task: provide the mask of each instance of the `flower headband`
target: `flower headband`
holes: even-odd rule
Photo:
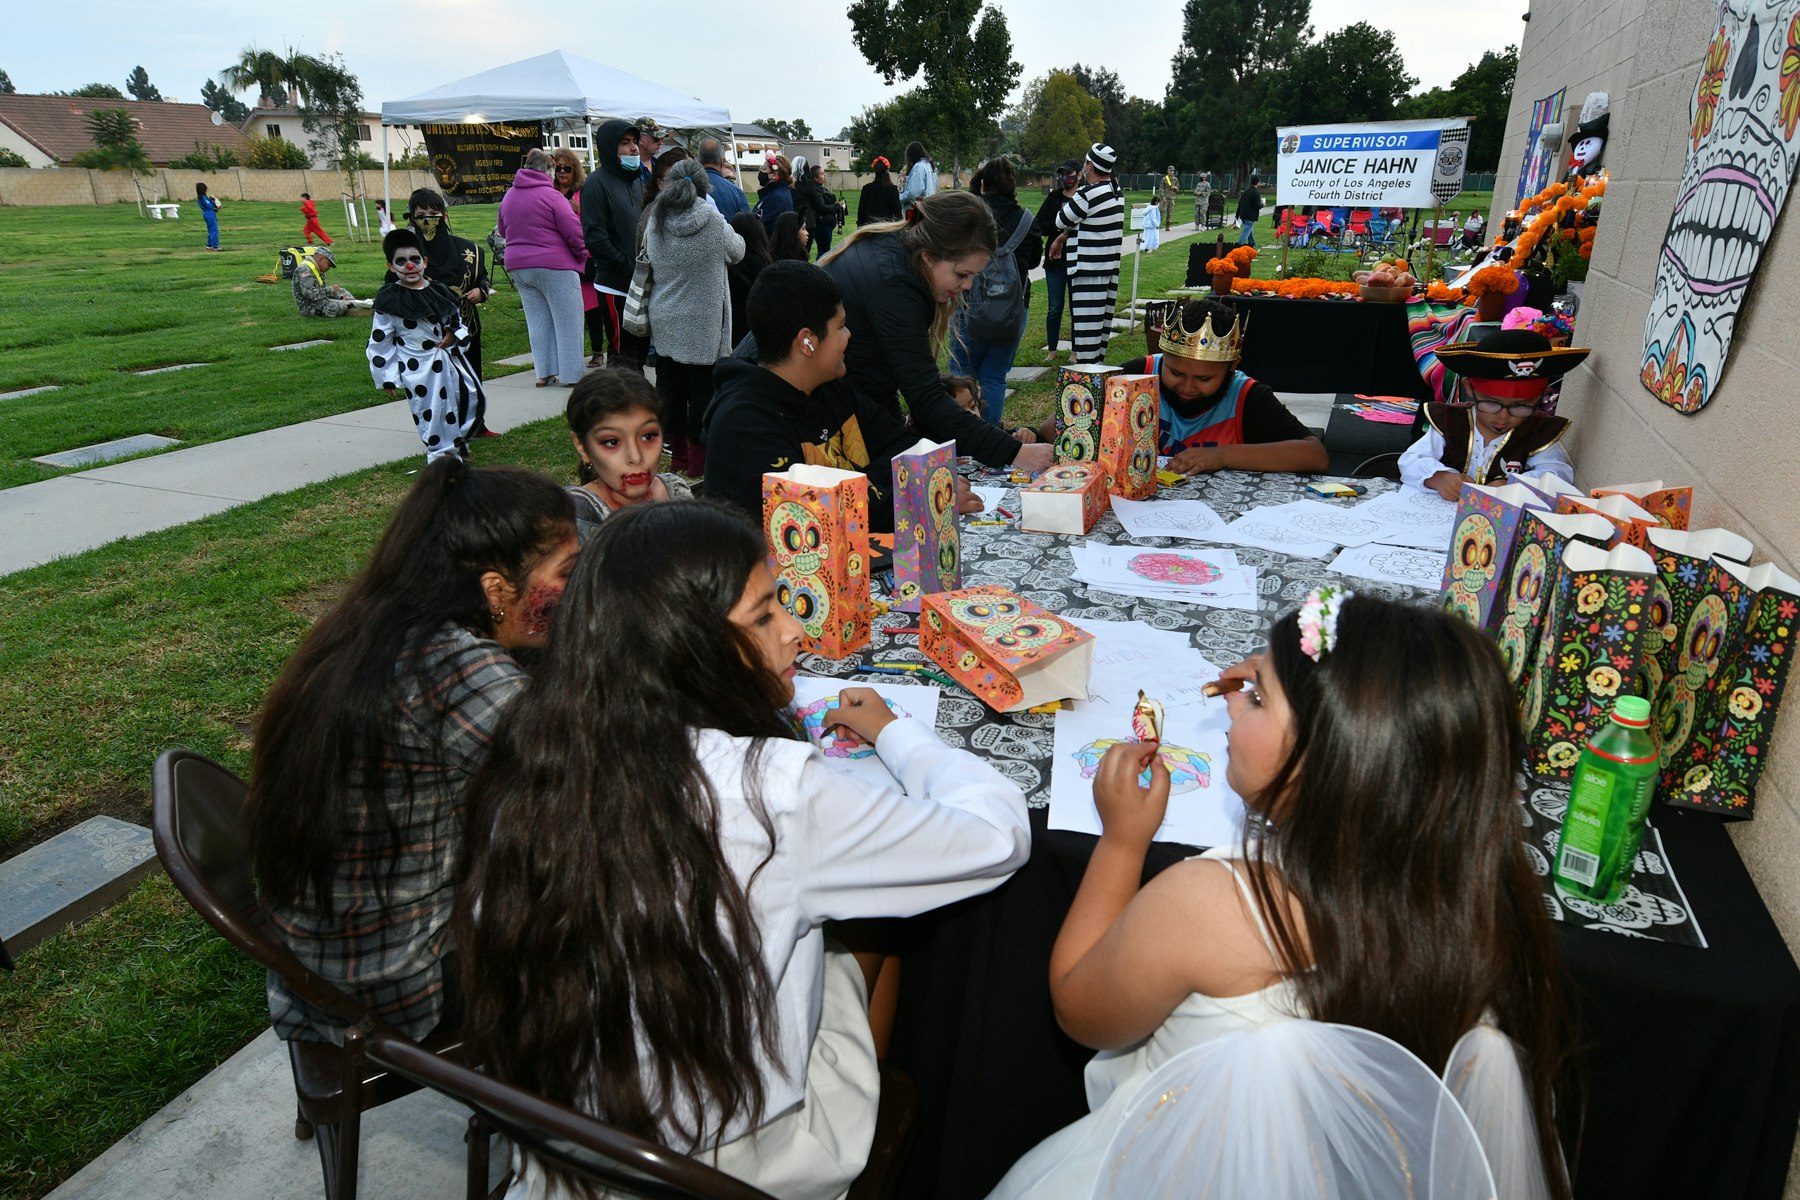
[[[1337,642],[1337,624],[1344,602],[1354,595],[1353,591],[1333,585],[1324,585],[1310,592],[1298,611],[1297,620],[1300,633],[1300,649],[1315,663],[1320,662],[1325,654],[1334,648]]]
[[[878,166],[885,167],[891,169],[891,162],[884,156],[877,156],[871,163],[871,167]]]

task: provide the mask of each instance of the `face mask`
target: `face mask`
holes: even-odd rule
[[[443,218],[435,216],[419,216],[414,218],[414,223],[417,227],[419,232],[427,239],[433,239],[437,234]]]
[[[620,164],[623,169],[637,171],[641,166],[641,160],[639,156],[621,154],[619,157]]]

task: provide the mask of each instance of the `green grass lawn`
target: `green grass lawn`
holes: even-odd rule
[[[61,390],[0,402],[0,488],[63,474],[30,461],[33,457],[145,432],[191,443],[210,442],[380,403],[365,362],[366,315],[332,320],[297,316],[289,283],[258,284],[256,276],[275,270],[277,250],[300,239],[296,205],[228,202],[221,214],[222,253],[205,251],[205,227],[190,204],[180,220],[146,221],[133,205],[41,208],[0,207],[0,393],[54,384]],[[336,241],[339,266],[328,278],[367,298],[378,288],[383,269],[379,247],[340,236],[341,208],[323,215]],[[484,311],[484,355],[489,362],[528,350],[517,295],[503,285]],[[459,233],[480,241],[493,226],[495,206],[459,208],[451,215]],[[209,363],[205,368],[151,376],[133,375],[132,370],[191,362]],[[331,346],[271,354],[269,346],[330,337]]]

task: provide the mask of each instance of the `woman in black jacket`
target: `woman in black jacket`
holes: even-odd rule
[[[961,311],[951,336],[950,373],[974,378],[979,385],[984,418],[995,425],[1002,421],[1008,371],[1012,368],[1028,314],[1022,307],[1018,324],[1006,337],[982,337],[968,326],[966,310]],[[1029,272],[1039,264],[1044,241],[1032,226],[1033,217],[1016,202],[1016,183],[1012,166],[1005,158],[995,158],[982,165],[972,178],[971,189],[987,203],[995,219],[997,247],[1004,249],[1016,236],[1021,238],[1013,252],[1017,278],[1025,299],[1029,300]]]
[[[891,180],[891,165],[887,157],[877,156],[870,165],[876,178],[861,188],[856,224],[859,228],[872,223],[901,220],[903,216],[898,188]]]
[[[1049,444],[1024,445],[957,405],[942,384],[936,357],[945,344],[957,302],[996,250],[992,212],[980,198],[964,192],[943,192],[918,201],[911,220],[862,226],[820,263],[841,286],[851,339],[846,354],[847,382],[856,393],[900,417],[902,395],[915,427],[933,441],[956,440],[959,451],[991,467],[1012,466],[1035,473],[1051,465]]]

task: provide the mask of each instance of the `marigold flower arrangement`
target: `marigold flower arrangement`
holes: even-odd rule
[[[1465,299],[1475,300],[1485,295],[1496,293],[1510,295],[1519,289],[1520,282],[1513,267],[1506,264],[1495,264],[1475,272],[1464,289]]]
[[[1314,299],[1329,296],[1355,296],[1359,294],[1358,285],[1353,282],[1332,280],[1313,277],[1296,277],[1285,279],[1234,279],[1232,289],[1234,293],[1263,293],[1287,298]]]
[[[1426,293],[1427,300],[1436,303],[1454,304],[1461,305],[1465,297],[1463,289],[1451,287],[1441,281],[1434,280],[1428,285]]]
[[[1247,245],[1240,245],[1223,256],[1209,259],[1206,265],[1208,273],[1215,276],[1223,275],[1235,277],[1248,277],[1250,270],[1250,263],[1257,255],[1257,248]]]

